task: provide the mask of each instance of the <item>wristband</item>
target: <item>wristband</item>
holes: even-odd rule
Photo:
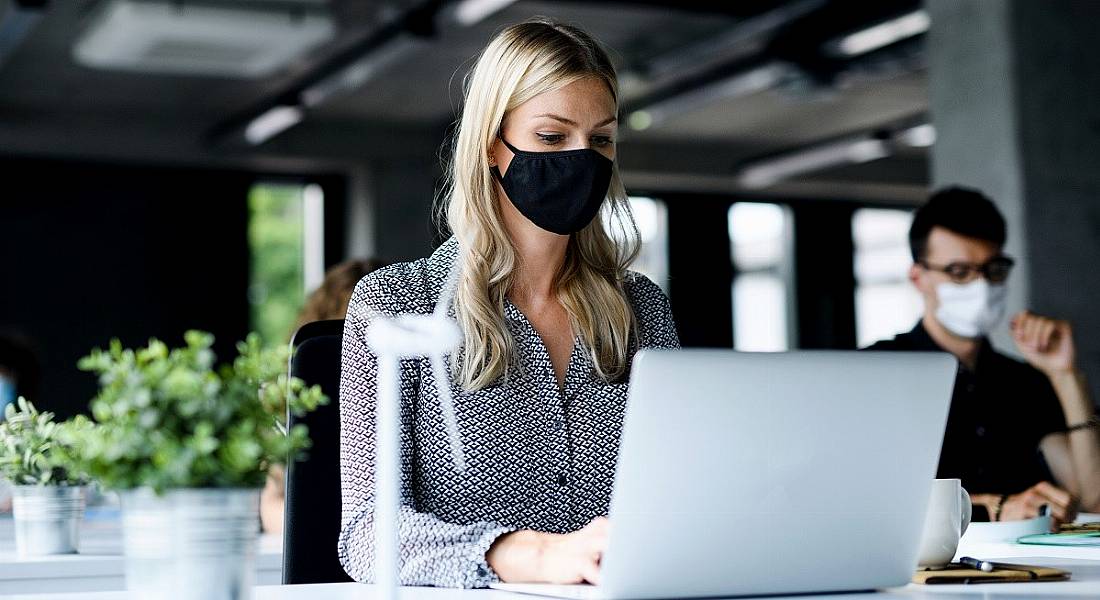
[[[1100,425],[1100,417],[1093,415],[1087,420],[1067,427],[1066,431],[1069,433],[1076,431],[1094,428]]]

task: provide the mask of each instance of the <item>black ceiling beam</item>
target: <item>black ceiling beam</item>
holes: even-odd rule
[[[445,4],[445,0],[427,0],[393,19],[314,69],[287,87],[281,92],[265,99],[244,110],[239,112],[211,128],[204,138],[208,146],[236,146],[241,141],[244,128],[256,117],[275,107],[282,105],[300,106],[302,92],[319,82],[336,74],[371,53],[403,35],[410,35],[421,38],[434,38],[436,34],[435,18]]]
[[[780,25],[771,32],[768,41],[754,54],[726,63],[718,64],[706,70],[661,86],[655,91],[624,106],[624,114],[644,108],[766,65],[776,63],[787,65],[793,75],[785,85],[794,88],[807,88],[831,86],[839,74],[879,59],[874,56],[847,58],[831,56],[825,50],[825,46],[836,38],[918,9],[922,6],[921,0],[881,0],[875,3],[856,2],[852,0],[833,0]],[[873,53],[878,55],[894,53],[909,57],[919,50],[919,44],[909,40]]]
[[[723,1],[703,0],[599,0],[600,4],[609,5],[616,4],[667,9],[683,12],[700,13],[745,18],[761,14],[781,7],[789,2],[789,0],[729,0]],[[564,4],[591,5],[593,0],[554,0],[555,3]]]
[[[804,72],[822,85],[831,85],[838,74],[848,69],[850,64],[862,59],[836,56],[824,51],[827,44],[840,37],[920,9],[924,3],[920,0],[880,0],[870,3],[847,0],[834,0],[810,18],[798,20],[779,32],[772,40],[766,52],[781,60],[797,65]]]

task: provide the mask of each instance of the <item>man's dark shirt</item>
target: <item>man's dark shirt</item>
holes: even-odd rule
[[[1041,481],[1052,481],[1052,476],[1039,451],[1040,440],[1049,433],[1065,431],[1065,418],[1059,401],[1047,377],[1034,368],[995,351],[987,339],[983,339],[974,371],[970,371],[960,364],[955,384],[938,470],[938,478],[960,478],[964,487],[971,493],[1015,494]],[[920,323],[911,331],[874,344],[867,350],[942,351]]]

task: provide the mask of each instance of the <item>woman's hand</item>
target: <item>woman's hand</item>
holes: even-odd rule
[[[1076,518],[1077,512],[1077,501],[1070,493],[1047,482],[1041,482],[1020,493],[1008,496],[1003,503],[999,520],[1006,521],[1029,519],[1039,516],[1040,506],[1047,505],[1053,518],[1055,529],[1062,523],[1072,522]]]
[[[545,583],[562,584],[587,583],[598,584],[600,562],[607,545],[609,520],[600,516],[583,528],[570,534],[554,534],[526,530],[514,532],[500,537],[487,552],[486,560],[503,582],[518,583]]]

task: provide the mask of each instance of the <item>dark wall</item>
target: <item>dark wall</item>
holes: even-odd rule
[[[728,213],[731,202],[728,198],[688,197],[666,197],[668,221],[669,297],[682,347],[733,347],[731,286],[733,277],[728,228]]]
[[[374,178],[373,193],[375,197],[374,223],[375,252],[378,257],[388,261],[410,261],[429,255],[434,249],[438,231],[433,219],[433,206],[437,188],[441,177],[439,164],[432,153],[425,153],[426,158],[419,160],[407,158],[374,161]]]
[[[806,202],[792,205],[795,224],[794,248],[796,307],[798,318],[798,347],[802,349],[856,349],[854,246],[851,223],[856,206],[850,203],[814,203]]]
[[[0,159],[0,331],[15,331],[31,339],[43,369],[38,404],[64,417],[84,410],[96,389],[93,375],[76,370],[76,361],[94,346],[103,347],[115,336],[128,346],[143,345],[152,335],[178,346],[186,329],[199,328],[216,334],[218,358],[227,359],[233,355],[233,344],[248,332],[248,296],[247,191],[256,176],[246,173],[203,170],[92,165],[42,161]]]
[[[1077,354],[1077,365],[1087,374],[1094,403],[1100,404],[1100,316],[1096,302],[1100,290],[1100,174],[1100,101],[1100,48],[1095,27],[1100,20],[1100,3],[1076,0],[1060,4],[1058,10],[1017,0],[1011,7],[1015,75],[1019,158],[1023,185],[1027,260],[1030,264],[1028,284],[1031,310],[1072,321]]]

